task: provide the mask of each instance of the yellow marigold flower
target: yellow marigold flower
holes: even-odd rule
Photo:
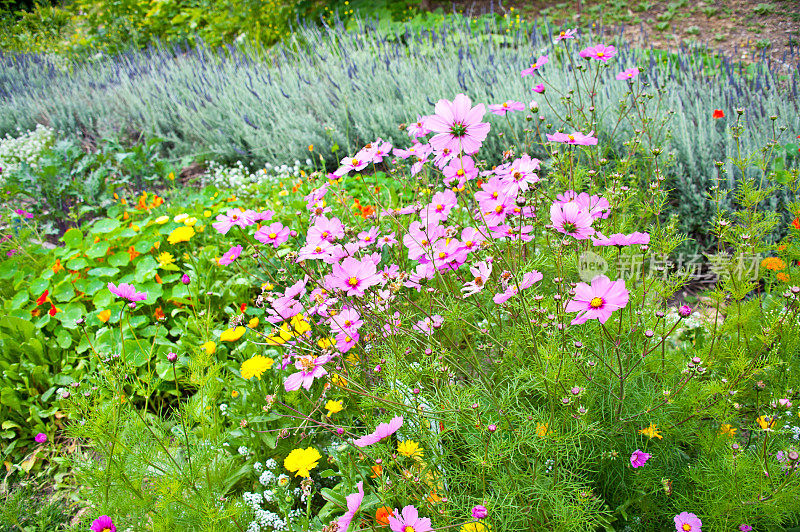
[[[220,336],[221,341],[233,342],[238,340],[246,333],[246,328],[240,326],[235,328],[230,328],[222,332]]]
[[[398,443],[398,451],[401,455],[415,459],[421,459],[424,455],[424,453],[417,442],[411,440],[407,440]]]
[[[203,215],[205,218],[209,218],[212,214],[213,213],[209,210],[204,210]]]
[[[173,219],[173,221],[177,223],[181,223],[182,222],[188,218],[188,214],[184,213],[180,213],[182,214],[176,215]]]
[[[327,417],[331,417],[332,414],[337,413],[343,410],[343,400],[336,401],[332,400],[328,400],[325,407],[328,411]]]
[[[288,190],[284,189],[280,191],[279,191],[278,195],[282,197],[284,197],[288,195],[289,194]]]
[[[658,433],[658,429],[655,424],[651,423],[647,428],[642,429],[638,431],[639,433],[647,436],[652,439],[653,438],[663,439],[663,436]]]
[[[311,330],[310,324],[307,322],[302,314],[298,314],[292,318],[290,323],[292,328],[296,335],[301,335],[306,332]]]
[[[325,349],[330,347],[334,345],[335,344],[335,340],[329,337],[327,338],[318,339],[317,344],[321,349]]]
[[[188,217],[190,218],[186,218],[183,223],[188,226],[193,226],[197,223],[198,219],[195,217]]]
[[[720,428],[720,435],[725,436],[733,437],[734,436],[737,429],[733,427],[729,424],[722,424]]]
[[[774,271],[778,271],[782,270],[786,268],[786,263],[782,259],[775,257],[767,257],[761,261],[761,267]]]
[[[174,172],[170,172],[166,178],[170,180],[173,181],[175,180],[175,176]]]
[[[242,378],[249,380],[254,376],[261,380],[261,375],[266,371],[271,368],[274,362],[273,358],[266,357],[262,355],[256,355],[242,363],[240,370]]]
[[[478,521],[480,522],[472,522],[462,525],[460,532],[487,532],[492,530],[491,525]]]
[[[237,390],[233,390],[231,393],[231,397],[233,398],[237,398],[239,396],[239,392]]]
[[[285,344],[288,340],[292,338],[293,334],[289,330],[288,324],[284,322],[279,329],[277,334],[272,335],[266,338],[266,344],[276,346]]]
[[[216,350],[216,343],[212,341],[208,341],[201,345],[201,347],[205,350],[208,355],[214,354]]]
[[[253,317],[248,323],[248,327],[252,329],[257,327],[259,324],[259,318],[257,317]]]
[[[337,373],[334,373],[330,378],[332,383],[338,386],[343,387],[347,387],[347,381]]]
[[[175,244],[181,242],[185,242],[195,235],[195,231],[193,227],[189,226],[182,226],[173,230],[168,237],[168,242],[171,244]]]
[[[775,416],[769,417],[771,416],[760,416],[756,421],[760,428],[764,430],[769,430],[771,431],[777,422],[777,417]]]
[[[162,252],[157,256],[157,260],[162,268],[174,263],[175,261],[173,255],[168,252]]]
[[[284,467],[291,472],[296,472],[295,476],[300,476],[308,478],[311,470],[317,467],[319,461],[322,457],[318,451],[314,447],[309,447],[305,449],[293,449],[284,461]]]
[[[140,231],[140,227],[138,225],[132,224],[131,223],[130,227],[134,232],[138,232]]]
[[[546,436],[549,432],[549,424],[547,423],[542,424],[537,422],[536,429],[537,436],[542,438]]]
[[[170,221],[170,217],[165,215],[158,217],[155,221],[156,224],[162,225]]]

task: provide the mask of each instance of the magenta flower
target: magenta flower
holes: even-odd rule
[[[338,532],[346,532],[359,509],[364,497],[363,482],[360,482],[356,485],[358,490],[356,493],[351,494],[346,497],[348,511],[338,520]]]
[[[365,154],[363,149],[359,153],[352,157],[345,157],[340,162],[341,166],[334,173],[337,177],[341,177],[354,170],[359,171],[367,167],[367,165],[372,161],[372,154],[367,152]]]
[[[353,441],[353,444],[361,448],[372,445],[392,435],[402,426],[404,421],[402,416],[396,416],[388,423],[380,423],[372,433],[364,436]]]
[[[443,180],[444,184],[449,186],[455,181],[457,181],[457,186],[463,186],[467,180],[475,179],[478,175],[479,171],[475,166],[474,160],[468,156],[452,158],[443,170],[444,178]]]
[[[597,145],[599,140],[591,135],[595,132],[591,131],[588,135],[579,132],[575,132],[568,134],[557,132],[553,134],[547,134],[546,136],[548,141],[576,145]]]
[[[632,67],[621,72],[614,77],[618,80],[627,80],[631,79],[635,77],[639,74],[640,70],[636,67]]]
[[[402,513],[395,508],[393,515],[389,517],[389,521],[390,529],[394,532],[428,532],[432,531],[430,518],[419,518],[418,511],[414,506],[410,505],[403,508]]]
[[[545,92],[545,88],[543,84],[539,84],[532,88],[532,91],[538,93],[543,93]]]
[[[747,524],[741,524],[739,527],[740,532],[751,532],[753,529],[753,527]]]
[[[651,455],[638,449],[633,452],[630,458],[631,464],[633,468],[637,468],[643,466],[650,459]]]
[[[543,55],[538,58],[529,68],[522,71],[520,76],[524,77],[529,75],[533,75],[536,71],[549,62],[548,55]]]
[[[568,39],[572,39],[576,38],[575,35],[578,29],[568,29],[563,31],[559,32],[559,34],[554,37],[554,41],[559,41]]]
[[[428,118],[418,115],[417,121],[410,124],[406,128],[409,136],[414,139],[423,137],[430,133],[430,131],[425,125],[425,119]]]
[[[589,285],[585,283],[579,283],[575,288],[575,298],[567,303],[565,312],[578,312],[577,316],[570,323],[574,325],[585,323],[588,319],[597,319],[603,324],[609,319],[614,311],[625,307],[629,299],[629,293],[625,286],[624,280],[620,279],[612,281],[603,274],[594,278]]]
[[[493,298],[494,303],[499,305],[505,303],[507,300],[516,295],[521,291],[527,289],[535,283],[540,281],[543,277],[543,274],[538,271],[534,270],[524,274],[522,280],[518,283],[512,281],[504,292],[496,294]]]
[[[13,211],[13,212],[25,218],[30,219],[34,217],[35,216],[31,213],[25,210],[21,209],[17,209]]]
[[[253,224],[252,215],[245,213],[238,209],[229,209],[225,215],[220,214],[216,218],[217,221],[211,225],[220,233],[224,235],[234,226],[238,226],[243,228]]]
[[[521,102],[509,100],[499,104],[488,105],[490,112],[496,115],[503,116],[509,112],[516,111],[525,111],[525,105]]]
[[[426,227],[432,224],[437,224],[447,219],[450,213],[457,203],[457,199],[455,193],[450,189],[438,192],[431,198],[431,203],[424,207],[420,212],[420,217],[423,223]]]
[[[621,234],[614,234],[608,237],[603,236],[598,233],[599,237],[595,239],[593,237],[593,246],[619,246],[642,245],[647,245],[650,241],[650,237],[649,233],[634,232],[629,235]]]
[[[265,244],[271,244],[277,249],[280,245],[288,240],[290,231],[289,227],[285,227],[279,222],[274,222],[268,226],[263,226],[254,234],[254,238],[258,241]]]
[[[229,265],[235,261],[240,255],[243,249],[242,245],[238,245],[232,247],[225,253],[219,261],[219,265]]]
[[[321,378],[329,373],[321,366],[331,360],[332,356],[328,355],[319,356],[311,355],[298,357],[295,363],[295,368],[300,370],[286,378],[284,385],[286,392],[298,390],[302,386],[308,391],[316,378]]]
[[[593,218],[589,213],[582,210],[573,202],[563,204],[561,203],[552,203],[550,211],[550,218],[554,228],[559,232],[570,235],[579,240],[585,240],[596,232],[591,226],[593,222]]]
[[[473,107],[470,98],[463,94],[458,94],[452,102],[444,99],[439,100],[435,107],[436,114],[426,119],[425,124],[431,131],[437,133],[431,138],[430,143],[436,151],[441,151],[448,149],[454,153],[463,152],[470,154],[477,152],[490,129],[490,125],[481,121],[485,113],[485,108],[483,103]]]
[[[389,233],[378,238],[377,245],[378,248],[381,249],[385,246],[393,247],[398,241],[396,240],[394,231]]]
[[[377,274],[377,269],[374,262],[369,258],[358,260],[351,257],[347,257],[339,264],[333,264],[332,273],[325,277],[326,285],[332,289],[340,289],[346,291],[347,296],[355,296],[360,297],[364,295],[365,290],[381,282],[381,276]]]
[[[116,532],[116,527],[113,523],[112,519],[108,515],[103,515],[97,519],[92,522],[91,529],[92,532]]]
[[[191,280],[188,274],[184,273],[183,274],[181,277],[181,283],[185,285],[186,285],[190,284]]]
[[[44,433],[37,433],[34,439],[38,443],[45,443],[48,439],[47,435]]]
[[[126,283],[121,283],[117,288],[113,283],[109,282],[107,286],[111,293],[117,296],[132,302],[143,301],[147,299],[147,294],[143,292],[137,292],[134,286]]]
[[[488,510],[482,505],[477,505],[473,507],[471,513],[474,519],[485,519],[488,515]]]
[[[340,238],[344,237],[344,226],[340,220],[335,217],[329,220],[326,216],[321,216],[316,218],[313,225],[308,229],[306,245],[316,245],[323,241],[332,242]]]
[[[616,55],[616,50],[614,46],[607,46],[601,44],[587,48],[579,52],[580,57],[587,59],[593,59],[602,61],[606,61]]]
[[[677,532],[701,532],[702,521],[694,514],[687,512],[682,512],[674,517],[674,521]]]

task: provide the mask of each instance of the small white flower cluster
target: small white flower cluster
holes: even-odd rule
[[[239,455],[246,457],[248,457],[250,453],[249,449],[245,446],[240,446],[237,451]]]
[[[2,171],[0,175],[0,184],[5,180],[5,176],[18,171],[22,163],[26,163],[33,168],[37,168],[42,152],[53,144],[55,137],[55,130],[39,124],[34,130],[26,132],[19,131],[20,135],[16,137],[7,134],[5,138],[0,139],[0,167]]]
[[[259,477],[259,481],[263,486],[267,486],[276,480],[276,476],[273,472],[269,470],[265,470]]]
[[[254,530],[259,530],[268,527],[275,531],[281,531],[287,529],[287,522],[277,514],[268,510],[255,510],[255,520],[250,525],[249,530],[253,529],[254,523],[258,528]],[[290,517],[291,515],[293,512],[290,512]]]
[[[277,467],[278,466],[277,462],[274,459],[270,458],[265,461],[264,466],[268,469],[273,469]]]
[[[295,161],[294,166],[286,165],[274,166],[268,163],[263,168],[253,171],[241,161],[237,161],[233,166],[227,166],[211,161],[208,168],[208,172],[203,178],[203,184],[212,184],[222,187],[239,188],[246,185],[267,182],[277,182],[300,175],[301,166],[299,161]],[[311,160],[306,160],[307,166],[311,166]]]
[[[264,465],[260,462],[256,462],[253,464],[253,468],[256,472],[260,473],[263,469]]]
[[[224,403],[219,405],[220,411],[223,416],[227,416],[227,413],[228,405]]]

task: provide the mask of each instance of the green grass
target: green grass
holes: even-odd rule
[[[69,522],[72,516],[68,506],[61,500],[50,499],[48,494],[42,490],[27,486],[14,488],[10,493],[0,492],[0,532],[31,532],[40,531],[55,532],[69,529]]]

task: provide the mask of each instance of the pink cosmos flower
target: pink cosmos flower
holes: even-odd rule
[[[414,506],[408,505],[403,508],[402,513],[397,509],[395,509],[393,515],[389,517],[389,524],[392,532],[432,532],[431,521],[429,518],[419,518],[418,511]]]
[[[217,221],[211,225],[220,233],[224,235],[234,226],[238,226],[243,228],[252,224],[253,220],[247,214],[236,208],[229,209],[225,215],[220,214],[216,218]]]
[[[431,335],[434,331],[442,326],[444,322],[444,318],[441,315],[435,314],[429,317],[426,316],[423,320],[418,321],[412,328],[414,330],[426,335]]]
[[[487,261],[483,261],[474,264],[470,267],[470,271],[474,277],[474,280],[466,283],[460,290],[464,293],[464,297],[470,296],[482,291],[492,272],[492,263]]]
[[[649,459],[652,455],[638,449],[633,452],[630,458],[630,461],[633,468],[637,468],[643,466]]]
[[[463,94],[458,94],[452,102],[444,99],[439,100],[435,107],[436,114],[431,116],[426,120],[425,125],[433,132],[438,133],[429,140],[432,147],[439,152],[448,149],[454,153],[463,152],[469,155],[477,152],[490,130],[490,125],[481,121],[485,113],[485,108],[483,103],[473,107],[470,98]]]
[[[469,253],[477,250],[481,244],[487,238],[474,227],[465,227],[462,231],[460,236],[462,249]]]
[[[588,135],[579,132],[575,132],[568,134],[557,132],[553,134],[547,134],[546,136],[548,141],[576,145],[597,145],[599,140],[591,135],[595,132],[591,131]]]
[[[398,241],[396,240],[394,231],[389,233],[378,238],[377,245],[378,248],[381,249],[385,246],[393,247]]]
[[[318,243],[307,243],[307,245],[300,248],[296,262],[299,262],[307,260],[321,260],[326,261],[331,255],[334,245],[324,240]]]
[[[340,162],[340,166],[334,173],[337,177],[341,177],[354,170],[359,171],[367,167],[371,161],[372,155],[369,151],[365,152],[363,150],[354,156],[343,158]]]
[[[543,278],[543,274],[538,271],[534,270],[524,274],[522,280],[518,283],[512,281],[504,292],[496,294],[493,298],[494,303],[499,305],[505,303],[507,300],[516,295],[521,291],[528,288]]]
[[[379,231],[379,226],[373,226],[366,231],[362,231],[358,233],[359,244],[362,248],[376,243]]]
[[[565,308],[566,312],[578,312],[577,316],[572,320],[571,324],[575,325],[584,323],[590,319],[598,319],[602,325],[609,319],[614,311],[625,307],[629,300],[629,293],[622,278],[612,282],[606,275],[601,275],[594,278],[589,285],[585,283],[579,283],[575,289],[575,298],[567,303]]]
[[[372,155],[371,162],[377,164],[382,162],[384,157],[388,157],[392,150],[392,144],[388,142],[384,141],[380,138],[370,144],[372,145],[368,152]]]
[[[424,160],[431,152],[433,148],[428,144],[417,143],[404,150],[396,147],[393,150],[394,155],[404,160],[413,157]]]
[[[529,189],[529,185],[535,184],[540,180],[536,172],[540,167],[540,161],[535,158],[531,158],[528,154],[523,154],[522,157],[516,159],[502,171],[502,177],[504,182],[509,183],[508,194],[515,197],[520,190],[524,192]]]
[[[320,216],[315,219],[314,223],[308,230],[306,238],[306,244],[318,244],[323,241],[332,242],[340,238],[344,237],[344,226],[340,220],[336,217],[329,219],[324,216]]]
[[[579,53],[580,57],[587,59],[593,59],[605,62],[616,55],[616,50],[614,46],[607,46],[600,44],[595,46],[586,48]]]
[[[35,436],[34,440],[38,443],[44,443],[46,442],[48,438],[46,434],[44,433],[39,433]]]
[[[431,132],[425,125],[425,116],[418,115],[417,121],[410,124],[406,127],[409,136],[413,138],[420,138],[425,136]]]
[[[280,245],[288,240],[290,232],[289,228],[284,226],[279,222],[274,222],[268,226],[263,226],[254,234],[254,238],[258,241],[264,244],[272,244],[277,249]]]
[[[525,111],[525,105],[520,102],[509,100],[499,104],[493,104],[488,106],[490,112],[496,115],[503,116],[509,112],[518,111]]]
[[[348,511],[337,521],[338,527],[337,532],[346,532],[359,509],[364,497],[363,482],[359,482],[356,486],[358,490],[356,493],[351,494],[346,497]]]
[[[449,163],[443,170],[444,178],[443,180],[444,184],[449,186],[456,180],[459,187],[464,185],[466,181],[475,179],[478,175],[479,171],[475,166],[474,160],[467,155],[462,157],[455,157],[451,159]]]
[[[116,527],[110,517],[106,515],[102,515],[97,519],[92,522],[91,529],[92,532],[116,532]]]
[[[674,517],[675,528],[679,532],[701,532],[702,521],[693,513],[683,512]]]
[[[539,84],[532,88],[533,93],[534,92],[539,93],[544,93],[545,91],[545,87],[543,84]]]
[[[309,390],[315,379],[321,378],[329,373],[321,366],[331,360],[331,355],[316,356],[312,355],[297,357],[295,364],[295,369],[301,370],[285,378],[284,387],[287,392],[298,390],[301,386]]]
[[[408,253],[408,258],[412,260],[427,261],[426,255],[434,242],[443,236],[445,230],[442,226],[435,224],[429,224],[424,228],[420,222],[415,221],[410,224],[407,232],[403,237],[403,242],[407,249]]]
[[[647,245],[650,241],[650,237],[649,233],[634,232],[629,235],[621,234],[614,234],[608,237],[606,237],[598,233],[599,238],[593,238],[592,241],[594,246],[619,246],[642,245]]]
[[[25,210],[21,209],[15,209],[13,212],[27,219],[31,219],[35,216],[31,213]]]
[[[111,293],[132,302],[143,301],[147,299],[147,294],[143,292],[137,292],[134,286],[126,283],[122,283],[117,287],[113,283],[109,282],[107,286]]]
[[[615,78],[617,80],[627,80],[631,79],[635,77],[639,74],[640,70],[636,67],[632,67],[621,72],[616,75]]]
[[[447,220],[450,213],[457,203],[457,199],[455,193],[449,189],[438,192],[431,198],[431,203],[424,207],[420,212],[420,217],[424,226],[434,224]]]
[[[359,332],[340,331],[342,332],[337,333],[335,337],[337,350],[343,353],[348,352],[352,347],[356,345],[360,338]]]
[[[243,249],[242,245],[238,245],[230,248],[222,257],[219,261],[219,264],[224,266],[229,265],[235,261],[240,255]]]
[[[550,210],[550,218],[554,228],[559,232],[570,235],[579,240],[585,240],[596,232],[591,226],[594,220],[589,213],[582,211],[576,203],[571,202],[566,204],[558,203],[552,203]]]
[[[526,69],[521,72],[521,76],[524,77],[529,75],[533,75],[536,71],[549,62],[548,55],[543,55],[538,58],[530,67]]]
[[[575,35],[578,29],[568,29],[563,31],[559,32],[559,34],[554,37],[554,41],[559,41],[568,39],[572,39],[576,38]]]
[[[375,444],[381,440],[390,436],[396,432],[403,424],[403,416],[396,416],[388,423],[380,423],[372,433],[364,436],[353,441],[353,444],[361,448]]]
[[[328,287],[333,289],[338,288],[345,291],[348,296],[354,296],[361,297],[368,288],[381,283],[381,276],[377,274],[377,269],[374,262],[368,258],[360,260],[351,257],[347,257],[339,264],[333,264],[332,273],[325,277],[325,282]]]
[[[331,334],[337,334],[342,331],[349,332],[355,332],[364,324],[359,313],[356,309],[347,308],[335,315],[331,316],[330,320]]]

